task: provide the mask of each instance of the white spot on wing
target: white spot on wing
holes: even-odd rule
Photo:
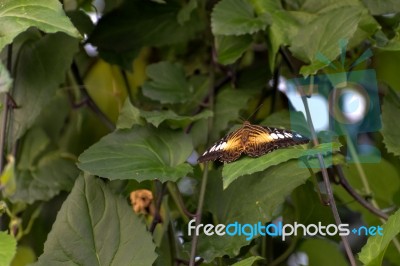
[[[283,135],[278,133],[277,136],[282,139],[285,138]]]
[[[222,142],[224,143],[220,144],[220,149],[224,149],[226,147],[227,143],[228,142]]]
[[[272,138],[276,139],[280,138],[274,133],[272,133],[270,134]]]
[[[216,149],[216,145],[215,145],[208,151],[212,152]]]

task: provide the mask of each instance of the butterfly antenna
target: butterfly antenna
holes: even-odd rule
[[[251,113],[246,121],[247,121],[255,115],[261,108],[262,106],[263,108],[264,103],[265,102],[261,103],[262,104],[258,105],[256,109]]]

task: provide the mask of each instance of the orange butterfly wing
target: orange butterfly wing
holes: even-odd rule
[[[244,150],[244,147],[241,142],[241,128],[228,135],[217,142],[203,153],[203,155],[198,158],[198,162],[202,162],[209,161],[213,160],[214,161],[218,159],[222,162],[231,162],[237,160],[240,156]]]
[[[236,160],[240,157],[242,153],[246,154],[251,157],[258,157],[277,149],[301,144],[308,143],[309,139],[293,131],[282,129],[253,125],[246,121],[241,128],[231,133],[224,138],[215,143],[212,147],[205,151],[202,156],[199,157],[198,161],[202,162],[220,159],[221,162],[231,162]]]

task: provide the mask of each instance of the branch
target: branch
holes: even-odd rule
[[[10,97],[8,93],[6,93],[4,97],[4,105],[2,115],[2,119],[0,137],[0,174],[2,173],[4,165],[4,161],[5,157],[4,155],[7,129],[9,110],[9,97]],[[7,48],[7,69],[12,77],[12,44],[9,44]]]
[[[166,183],[163,183],[158,191],[157,201],[155,206],[155,210],[154,217],[150,226],[149,232],[153,233],[156,227],[156,225],[162,221],[160,214],[160,210],[162,202],[162,200],[166,190]],[[155,181],[157,186],[159,184],[161,183],[159,181]]]
[[[333,193],[328,174],[323,158],[321,154],[317,154],[318,162],[319,160],[320,167],[328,197],[330,205],[335,221],[338,226],[342,223],[337,209],[335,199],[334,201]],[[311,137],[314,145],[315,146],[319,144],[315,130],[312,120],[306,96],[304,91],[300,85],[298,87],[305,110],[308,124],[311,133]],[[341,236],[344,247],[351,265],[356,266],[355,259],[348,241],[346,236]],[[294,69],[290,61],[282,48],[280,51],[283,57],[288,64],[288,65],[292,70]],[[311,83],[311,88],[313,85]]]
[[[203,170],[203,174],[201,186],[200,191],[199,200],[196,213],[195,221],[195,225],[198,226],[201,220],[205,194],[208,176],[208,162],[206,162]],[[216,62],[212,60],[210,70],[211,68],[210,77],[211,80],[210,85],[210,90],[209,97],[210,109],[213,110],[214,104],[215,86],[214,88],[215,75],[214,71]],[[192,239],[192,244],[190,256],[190,260],[189,265],[194,266],[196,265],[195,261],[197,245],[198,241],[198,237],[195,233]],[[213,121],[210,117],[208,120],[208,132],[210,132],[212,127]],[[213,52],[215,52],[215,48],[213,46]]]
[[[183,201],[182,196],[178,188],[177,187],[176,183],[171,182],[167,182],[167,187],[171,196],[175,202],[175,203],[177,206],[179,211],[183,216],[186,221],[189,222],[187,218],[193,218],[197,215],[190,212],[189,212],[185,205]]]
[[[195,217],[195,227],[197,228],[201,221],[203,205],[204,203],[204,199],[206,188],[208,176],[208,162],[206,162],[205,165],[203,173],[202,181],[200,191],[199,200],[197,210]],[[198,240],[198,235],[194,233],[192,240],[192,244],[190,258],[189,266],[196,266],[195,262],[196,252]]]
[[[131,103],[132,103],[136,106],[139,106],[137,101],[138,100],[134,98],[132,94],[132,89],[130,85],[126,71],[124,69],[120,68],[120,72],[123,78],[123,82],[124,82],[128,97]]]
[[[339,184],[343,186],[343,187],[356,201],[373,214],[382,218],[386,220],[388,219],[388,215],[381,210],[373,206],[355,191],[348,182],[344,175],[342,168],[340,165],[336,165],[338,166],[335,166],[336,172],[339,178]]]

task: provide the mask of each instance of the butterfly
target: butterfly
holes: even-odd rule
[[[265,127],[257,125],[254,125],[247,121],[245,121],[242,126],[242,127],[232,132],[217,142],[203,153],[198,159],[198,162],[213,161],[218,160],[222,162],[232,162],[238,159],[243,153],[251,157],[258,157],[280,148],[308,143],[310,140],[306,137],[294,131],[270,127]]]

